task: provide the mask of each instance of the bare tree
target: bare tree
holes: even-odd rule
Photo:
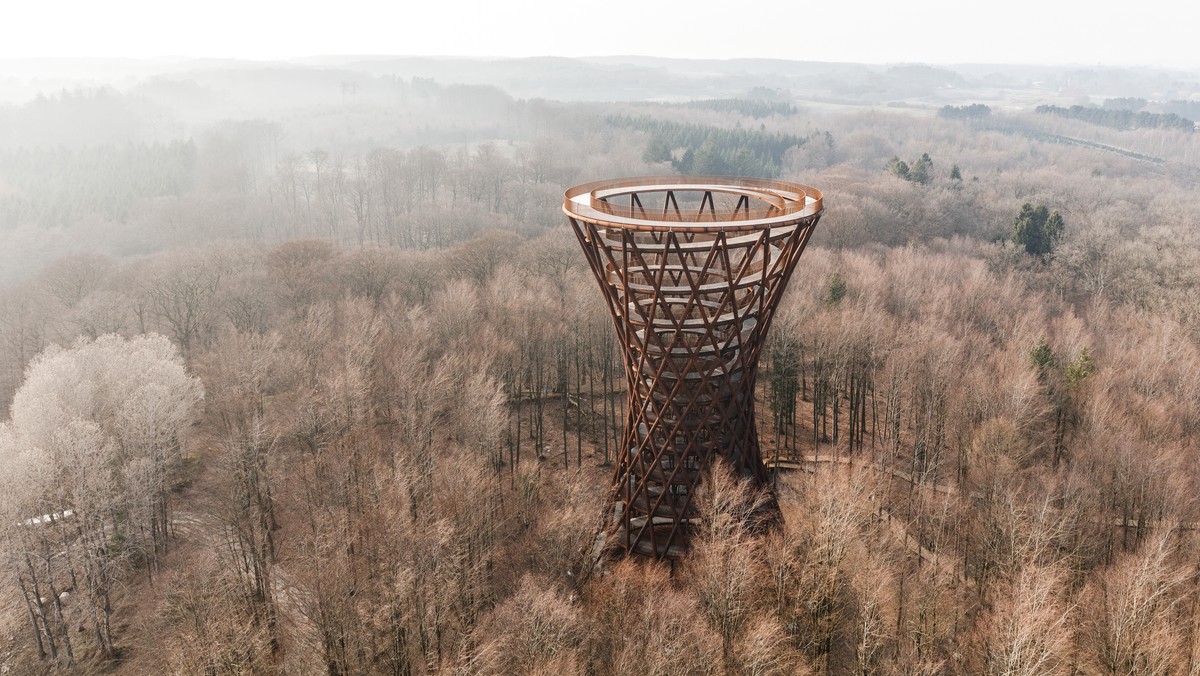
[[[1063,674],[1071,672],[1072,638],[1070,632],[1073,608],[1067,597],[1069,589],[1066,572],[1061,565],[1030,565],[1023,568],[1012,581],[996,592],[997,603],[986,625],[987,644],[985,660],[987,673],[1009,676],[1034,676],[1042,674]]]
[[[1181,585],[1191,576],[1188,569],[1172,561],[1174,536],[1165,530],[1146,541],[1139,552],[1127,556],[1091,583],[1086,590],[1080,639],[1085,665],[1101,674],[1164,674],[1177,672],[1183,657],[1181,627],[1176,618],[1182,596]]]
[[[214,303],[224,272],[219,261],[192,256],[177,256],[160,262],[157,268],[145,271],[142,283],[142,294],[151,313],[179,344],[185,353],[204,345],[211,335],[216,314]]]

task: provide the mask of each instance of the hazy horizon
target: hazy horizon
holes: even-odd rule
[[[520,9],[477,2],[457,2],[394,6],[351,0],[332,11],[314,4],[248,3],[217,0],[194,12],[138,0],[98,5],[72,0],[53,6],[30,3],[9,9],[0,31],[0,59],[47,58],[121,58],[144,59],[202,58],[276,61],[330,55],[409,55],[480,58],[644,56],[695,59],[757,58],[842,63],[892,64],[896,63],[1127,66],[1192,69],[1200,66],[1200,54],[1189,48],[1191,27],[1200,22],[1200,7],[1157,2],[1142,3],[1134,13],[1117,4],[1046,3],[1019,0],[995,9],[931,0],[900,5],[877,1],[829,5],[802,12],[778,0],[756,4],[754,11],[736,12],[714,2],[691,3],[683,13],[678,7],[618,0],[604,4],[602,12],[588,12],[539,0]]]

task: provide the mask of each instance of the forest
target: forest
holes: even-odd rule
[[[1095,108],[1076,105],[1067,108],[1051,105],[1044,105],[1036,107],[1036,112],[1061,116],[1085,121],[1095,124],[1120,129],[1159,128],[1173,128],[1188,132],[1195,131],[1195,122],[1172,113],[1161,114],[1143,111],[1137,112],[1120,108]]]
[[[69,88],[0,87],[0,208],[0,674],[225,674],[1200,674],[1200,505],[1196,493],[1200,424],[1200,134],[1168,124],[1116,128],[1037,109],[1161,110],[1200,95],[1200,76],[1161,74],[1136,79],[1104,70],[1011,72],[776,63],[562,61],[478,64],[405,60],[228,67],[214,63]],[[600,178],[709,171],[714,169],[813,184],[825,193],[826,212],[795,272],[763,352],[757,397],[760,442],[773,470],[770,487],[747,486],[714,467],[699,498],[704,522],[687,557],[674,563],[591,555],[605,521],[625,402],[625,374],[605,305],[561,209],[565,188]],[[763,501],[775,499],[783,518],[769,529],[746,528]],[[577,90],[574,70],[605,73],[592,96]]]

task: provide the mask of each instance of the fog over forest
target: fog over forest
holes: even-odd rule
[[[0,674],[1089,674],[1200,674],[1200,255],[1200,71],[1116,67],[819,63],[763,59],[327,57],[266,61],[227,59],[0,59]],[[698,498],[703,517],[687,557],[673,563],[593,554],[612,505],[610,487],[624,421],[625,373],[608,309],[561,208],[567,187],[601,178],[709,173],[798,181],[824,191],[825,214],[789,285],[763,351],[756,396],[760,442],[774,469],[771,489],[747,485],[714,468]],[[769,494],[784,518],[771,528],[745,527]]]

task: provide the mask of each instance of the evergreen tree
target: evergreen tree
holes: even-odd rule
[[[829,277],[827,283],[825,297],[826,304],[831,305],[837,305],[845,296],[847,291],[847,287],[844,280],[838,272],[833,272]]]
[[[648,163],[670,162],[673,158],[670,143],[666,137],[661,135],[655,135],[651,140],[643,154],[643,160]]]
[[[910,170],[908,165],[904,161],[899,159],[896,155],[888,162],[888,170],[894,175],[905,180],[910,180]]]
[[[1053,351],[1047,340],[1043,336],[1030,353],[1030,360],[1032,364],[1037,370],[1040,379],[1046,380],[1051,372],[1057,365],[1057,360],[1053,353]]]
[[[693,159],[692,172],[697,174],[712,175],[727,175],[732,173],[730,164],[723,156],[712,139],[707,139],[696,152]]]
[[[950,119],[977,119],[985,117],[991,114],[992,110],[989,106],[982,104],[972,104],[965,106],[944,106],[939,112],[939,117]]]
[[[924,185],[929,184],[933,178],[932,172],[933,162],[928,153],[924,153],[911,165],[893,155],[887,166],[888,171],[899,178]]]
[[[1067,367],[1065,371],[1065,376],[1068,386],[1074,388],[1096,371],[1088,349],[1085,345],[1077,356]]]
[[[909,175],[909,180],[926,186],[932,179],[932,171],[933,163],[928,153],[923,153],[921,157],[917,160],[911,168]]]
[[[1063,219],[1057,211],[1051,212],[1043,204],[1036,207],[1029,203],[1025,203],[1015,220],[1012,241],[1016,244],[1023,246],[1028,253],[1042,257],[1049,255],[1060,240],[1065,227]]]
[[[683,156],[678,160],[672,160],[672,165],[675,170],[682,174],[691,174],[696,173],[694,170],[695,162],[694,162],[696,153],[693,149],[689,147],[684,152]]]

